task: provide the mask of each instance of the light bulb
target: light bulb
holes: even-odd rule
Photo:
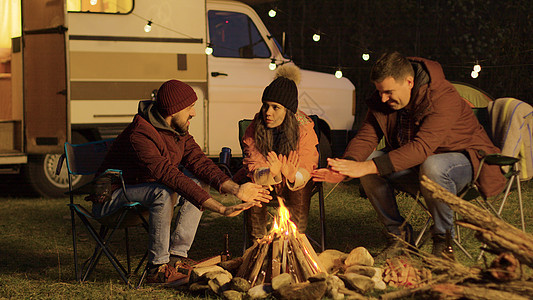
[[[150,32],[152,28],[151,29],[152,21],[148,21],[148,22],[144,27],[144,31],[148,33],[149,32]]]
[[[479,73],[475,71],[472,71],[471,74],[472,79],[473,78],[477,78],[479,75]]]
[[[335,77],[339,79],[343,77],[342,71],[341,70],[337,70],[335,73]]]
[[[368,61],[370,57],[371,56],[367,53],[363,53],[362,55],[362,59],[365,61]]]
[[[315,33],[312,38],[313,40],[313,41],[317,42],[319,41],[321,37],[320,34],[316,33]]]
[[[268,15],[272,18],[274,18],[275,17],[277,13],[276,10],[272,9],[268,12]]]
[[[474,71],[479,73],[481,69],[481,66],[479,64],[475,64],[477,65],[474,65],[473,70]]]
[[[269,69],[272,70],[272,71],[276,69],[277,67],[275,60],[276,59],[272,59],[269,65]]]
[[[96,0],[90,0],[90,4],[94,6],[95,5],[96,5],[98,1]]]
[[[213,49],[209,44],[205,49],[205,54],[210,55],[213,53]]]

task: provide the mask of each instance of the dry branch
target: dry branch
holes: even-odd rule
[[[489,212],[458,197],[449,192],[423,175],[422,185],[433,193],[434,197],[448,204],[453,210],[461,215],[465,219],[462,221],[458,221],[457,224],[478,231],[476,237],[489,246],[497,250],[506,250],[513,253],[521,262],[533,268],[533,236],[524,232],[493,215]]]

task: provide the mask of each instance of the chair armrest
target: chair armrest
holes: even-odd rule
[[[492,165],[506,166],[510,166],[514,164],[520,160],[521,159],[509,156],[505,156],[500,154],[487,154],[485,157],[485,163]]]
[[[63,152],[60,157],[58,161],[55,174],[58,175],[60,175],[63,163],[66,157],[66,156]]]

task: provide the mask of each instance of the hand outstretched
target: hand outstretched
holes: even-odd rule
[[[267,158],[267,162],[269,166],[270,172],[271,173],[273,177],[275,177],[280,174],[283,163],[280,161],[277,155],[274,151],[270,151],[272,152],[269,152]]]
[[[286,179],[290,182],[294,182],[295,180],[295,176],[298,170],[299,166],[299,157],[296,151],[291,151],[288,157],[285,156],[281,154],[279,155],[279,159],[280,159],[282,163],[281,172]]]

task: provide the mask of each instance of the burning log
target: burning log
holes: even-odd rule
[[[304,234],[298,233],[296,225],[290,220],[290,216],[287,209],[283,204],[282,199],[279,199],[280,206],[278,211],[278,215],[268,235],[260,239],[256,240],[252,246],[246,250],[243,256],[243,262],[238,271],[236,276],[246,279],[253,286],[259,285],[263,283],[271,282],[272,278],[286,272],[291,275],[292,279],[295,283],[305,282],[308,278],[326,270],[320,264],[316,253],[307,238]]]
[[[477,231],[476,237],[492,248],[502,252],[507,251],[512,252],[519,261],[533,268],[533,236],[520,230],[517,228],[507,223],[483,209],[459,198],[424,176],[421,184],[426,188],[432,192],[434,197],[439,199],[446,203],[455,211],[461,215],[464,219],[463,221],[457,221],[456,223],[464,227]]]

